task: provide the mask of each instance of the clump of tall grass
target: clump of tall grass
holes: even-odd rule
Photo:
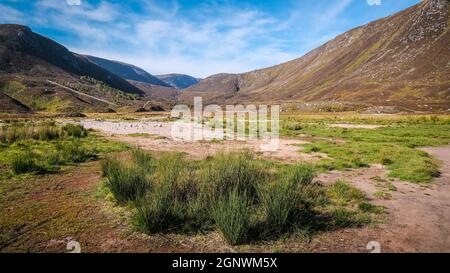
[[[202,180],[209,184],[210,194],[212,200],[216,200],[221,197],[227,196],[229,192],[236,189],[240,192],[246,192],[249,198],[254,199],[256,195],[257,184],[263,179],[264,174],[254,163],[253,154],[248,151],[237,153],[220,153],[207,162],[205,167],[202,172],[204,176]]]
[[[52,122],[46,122],[42,123],[18,123],[5,125],[0,127],[0,143],[10,144],[14,143],[18,141],[33,140],[45,141],[60,140],[65,139],[69,137],[79,138],[87,136],[87,131],[80,125],[68,124],[62,127],[58,126]]]
[[[15,156],[14,157],[11,162],[11,167],[14,173],[17,174],[29,173],[33,172],[37,172],[41,170],[41,168],[37,163],[35,157],[32,153],[28,152],[29,153],[21,153]]]
[[[135,225],[141,230],[146,233],[154,233],[163,231],[170,224],[169,218],[172,207],[174,200],[171,199],[173,187],[172,189],[171,185],[162,185],[156,188],[153,192],[149,193],[143,198],[138,200],[138,204],[136,208],[136,212],[134,216]]]
[[[247,151],[239,153],[222,153],[202,161],[190,161],[179,153],[168,153],[156,156],[135,148],[127,155],[122,156],[121,160],[110,157],[101,163],[106,185],[120,204],[127,203],[134,207],[133,221],[137,228],[146,233],[153,233],[173,231],[182,231],[195,232],[215,227],[220,231],[225,241],[232,245],[244,243],[253,236],[259,237],[259,234],[250,234],[250,229],[262,234],[287,232],[305,228],[309,230],[313,215],[326,196],[320,186],[314,183],[315,172],[312,166],[303,164],[291,165],[278,165],[255,160],[253,155]],[[339,211],[330,216],[336,218],[335,225],[342,225],[351,220],[360,220],[339,206]],[[349,194],[348,198],[353,199],[360,197],[345,190],[339,196]]]
[[[138,201],[137,212],[135,215],[135,221],[140,229],[146,232],[159,232],[172,227],[176,228],[186,226],[186,223],[196,226],[201,226],[200,219],[205,216],[198,212],[205,210],[201,201],[202,195],[200,191],[199,185],[194,174],[196,170],[180,153],[169,153],[160,157],[154,165],[154,167],[149,169],[148,165],[144,165],[144,169],[148,172],[150,170],[152,177],[152,188],[148,191],[146,197]],[[133,152],[136,163],[140,161],[148,164],[148,158],[143,155],[135,156],[140,153],[135,151]]]
[[[96,152],[85,147],[78,141],[70,141],[68,142],[64,142],[60,144],[57,145],[57,152],[65,162],[74,163],[80,163],[85,162],[92,159],[95,159],[97,156]]]
[[[144,196],[150,186],[148,177],[141,169],[127,165],[114,158],[109,157],[102,162],[102,170],[103,174],[106,178],[106,186],[113,194],[116,199],[119,203],[126,203],[130,201],[134,201]]]
[[[63,126],[63,130],[67,133],[68,136],[78,138],[85,137],[88,135],[88,131],[81,125],[77,124],[67,124]]]
[[[278,228],[283,228],[294,222],[294,217],[299,217],[308,209],[306,205],[314,198],[314,185],[312,184],[315,173],[313,167],[308,165],[300,164],[288,168],[281,173],[279,177],[275,182],[268,185],[259,190],[262,205],[267,217],[267,222],[272,226]]]
[[[248,235],[248,231],[250,224],[250,209],[249,211],[250,201],[246,192],[242,192],[237,186],[226,194],[220,197],[215,203],[212,208],[212,216],[217,226],[221,232],[225,240],[231,245],[235,245],[243,243]]]

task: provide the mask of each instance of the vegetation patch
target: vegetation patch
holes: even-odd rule
[[[107,157],[102,164],[106,187],[114,196],[118,204],[131,207],[134,213],[133,222],[138,229],[148,234],[169,232],[196,233],[217,229],[230,245],[246,244],[256,240],[265,240],[298,232],[311,234],[325,229],[346,227],[345,220],[352,225],[369,223],[375,210],[366,207],[364,211],[358,210],[357,203],[369,202],[356,190],[343,189],[334,195],[330,194],[325,188],[313,182],[315,171],[312,166],[303,164],[287,165],[259,160],[249,151],[233,153],[220,153],[213,157],[198,161],[187,160],[181,153],[168,153],[157,155],[137,149],[120,157],[120,161],[112,157]],[[344,198],[346,202],[337,202],[338,198]]]
[[[100,138],[80,125],[74,124],[68,124],[60,126],[53,122],[43,122],[39,123],[25,122],[16,122],[3,125],[0,128],[0,164],[5,164],[10,166],[11,173],[2,173],[1,178],[8,178],[14,175],[29,173],[39,174],[58,171],[62,166],[89,161],[98,158],[101,154],[113,151],[119,151],[124,149],[126,145],[119,143],[111,142]]]
[[[333,118],[317,120],[312,118],[304,120],[300,118],[290,118],[282,120],[282,134],[292,136],[303,134],[318,138],[315,142],[303,146],[306,153],[321,152],[327,154],[329,158],[323,158],[319,163],[319,167],[324,170],[356,168],[362,168],[374,164],[382,164],[390,170],[389,176],[399,178],[403,180],[418,183],[428,182],[439,175],[439,164],[426,153],[416,149],[417,147],[447,145],[450,141],[450,120],[444,117],[432,116],[424,116],[420,117],[400,117],[396,119],[388,119],[382,118],[378,120],[373,118],[367,120],[360,118]],[[329,124],[342,122],[368,124],[383,124],[388,126],[375,129],[337,128],[330,127]],[[292,125],[298,122],[298,126]]]

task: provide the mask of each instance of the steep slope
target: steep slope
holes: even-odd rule
[[[426,0],[419,4],[396,14],[348,31],[300,58],[274,67],[237,75],[220,75],[207,78],[198,84],[187,89],[181,95],[181,100],[190,103],[194,95],[204,94],[207,102],[214,103],[263,102],[290,102],[294,103],[317,102],[344,102],[371,105],[383,105],[400,106],[423,110],[450,109],[450,33],[449,0]]]
[[[101,67],[125,79],[134,81],[143,82],[149,84],[161,86],[166,87],[172,87],[167,83],[150,74],[144,70],[131,64],[127,64],[122,62],[114,61],[92,56],[85,55],[86,58],[95,63]]]
[[[17,101],[35,111],[60,112],[96,112],[111,111],[110,105],[89,98],[89,96],[116,103],[118,107],[139,104],[139,97],[145,93],[125,80],[93,63],[83,56],[70,52],[66,48],[55,42],[32,32],[29,28],[17,25],[0,25],[0,92]],[[12,111],[6,100],[1,100],[0,105],[0,111]],[[60,86],[69,87],[80,92],[77,94]],[[48,80],[62,85],[51,84]]]
[[[147,105],[144,110],[158,109],[158,108],[167,110],[172,108],[176,103],[178,101],[178,97],[181,91],[172,87],[167,87],[156,85],[148,84],[143,82],[133,81],[129,81],[134,85],[144,92],[142,99],[146,102],[145,105]],[[151,103],[147,104],[148,101],[151,101]]]
[[[200,82],[202,80],[188,75],[180,74],[167,74],[165,75],[157,75],[156,77],[175,88],[180,89],[184,89],[194,85]]]
[[[144,97],[147,98],[162,99],[175,102],[180,92],[179,90],[172,87],[168,87],[150,84],[148,84],[144,82],[136,81],[130,81],[132,80],[128,81],[144,92]]]
[[[20,102],[1,92],[0,93],[0,112],[16,113],[19,112],[31,112],[30,108]]]
[[[28,27],[17,25],[0,25],[0,73],[33,73],[35,76],[40,74],[45,76],[51,74],[44,69],[38,69],[36,59],[38,59],[69,73],[80,76],[87,76],[103,82],[112,87],[128,93],[141,94],[141,91],[123,79],[93,63],[83,56],[71,52],[61,45],[41,35],[32,32]]]

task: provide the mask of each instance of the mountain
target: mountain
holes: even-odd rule
[[[161,80],[175,88],[180,89],[184,89],[194,85],[200,82],[202,80],[188,75],[180,74],[167,74],[165,75],[157,75],[156,77]]]
[[[382,106],[397,106],[422,110],[450,109],[450,33],[449,0],[425,0],[419,4],[393,15],[348,31],[298,59],[272,67],[241,74],[221,74],[210,77],[187,89],[179,96],[181,101],[191,103],[194,96],[202,95],[207,103],[280,103],[297,107],[302,105],[327,102],[361,106],[377,105]]]
[[[13,111],[12,105],[17,103],[33,111],[60,112],[82,112],[86,111],[97,112],[112,111],[111,107],[118,108],[135,104],[141,104],[139,97],[144,95],[144,92],[124,79],[102,68],[85,57],[71,52],[61,45],[47,38],[32,32],[28,27],[19,25],[0,25],[0,90],[2,97],[0,104],[0,111]]]
[[[73,75],[91,77],[121,91],[128,93],[141,94],[141,91],[123,79],[93,63],[83,56],[71,52],[63,46],[41,35],[32,32],[28,27],[17,25],[0,25],[0,73],[18,73],[22,72],[31,73],[36,72],[38,75],[41,71],[43,75],[48,75],[47,71],[38,68],[38,59],[41,66],[42,62],[46,62],[45,66],[53,66]]]
[[[86,56],[85,57],[94,63],[107,70],[123,78],[124,79],[141,82],[149,84],[161,86],[166,87],[171,87],[171,85],[161,80],[142,69],[133,65],[117,61],[114,61],[92,56]]]
[[[168,87],[157,85],[149,84],[144,82],[136,81],[130,81],[131,85],[132,84],[144,92],[144,98],[148,98],[161,99],[166,100],[164,101],[176,102],[180,92],[179,90],[172,87]]]
[[[16,113],[21,112],[30,112],[30,108],[18,101],[1,92],[0,93],[0,112]]]

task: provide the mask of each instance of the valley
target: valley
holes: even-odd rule
[[[207,227],[203,231],[186,234],[177,228],[144,236],[133,224],[134,210],[117,204],[116,198],[107,192],[98,157],[51,172],[35,173],[16,175],[12,174],[8,162],[15,153],[28,150],[22,145],[32,145],[34,153],[40,153],[40,143],[22,142],[21,146],[2,145],[2,215],[10,215],[2,220],[1,251],[64,252],[66,242],[73,240],[80,242],[84,251],[93,252],[270,252],[366,252],[366,244],[371,241],[380,241],[383,251],[393,252],[446,252],[450,242],[443,241],[450,229],[440,221],[448,215],[449,192],[447,147],[438,147],[450,141],[448,116],[421,116],[333,115],[283,116],[281,146],[275,153],[261,153],[252,141],[175,142],[168,137],[170,123],[163,114],[120,119],[104,114],[102,118],[90,119],[58,119],[57,124],[82,124],[90,129],[89,137],[97,139],[92,146],[82,138],[84,148],[95,150],[102,162],[111,155],[119,153],[121,158],[128,158],[126,151],[135,146],[157,157],[181,153],[197,162],[209,160],[223,153],[234,153],[247,150],[254,152],[257,159],[273,167],[289,168],[301,162],[312,164],[319,175],[314,179],[325,191],[332,203],[316,204],[315,211],[332,215],[338,211],[348,211],[328,224],[327,228],[311,223],[298,230],[279,237],[269,231],[261,242],[256,238],[239,245],[231,246],[224,241],[219,233]],[[347,148],[341,156],[324,148],[316,149],[311,153],[311,146],[318,147],[326,139],[338,148],[348,141],[348,135],[360,135],[356,143],[363,146],[374,143],[379,146],[381,157],[374,160],[364,155],[364,151]],[[396,130],[402,132],[390,134],[398,140],[375,139],[377,135]],[[38,206],[42,212],[39,217],[30,218],[26,213]],[[344,154],[349,154],[357,165],[340,163]],[[406,163],[394,153],[395,148],[410,158]],[[423,148],[424,152],[411,148],[401,148],[409,146],[438,146],[434,148]],[[320,128],[335,128],[333,134],[323,135]],[[434,135],[424,136],[425,128],[433,128]],[[97,238],[94,234],[107,234],[108,240]],[[353,124],[348,128],[342,128],[342,124]],[[345,188],[335,192],[337,185]],[[390,149],[390,153],[383,153],[382,149]],[[373,125],[364,127],[357,124]]]
[[[83,23],[55,27],[40,20],[11,20],[0,14],[0,253],[68,253],[75,244],[84,253],[367,253],[373,250],[385,253],[449,253],[450,247],[450,2],[446,0],[425,0],[405,6],[385,3],[370,11],[365,3],[342,3],[329,16],[333,23],[315,16],[300,19],[295,11],[289,19],[267,17],[255,7],[225,16],[217,10],[212,19],[202,22],[212,6],[197,7],[196,13],[175,4],[172,18],[159,8],[144,10],[155,18],[140,21],[134,6],[122,3],[106,3],[63,6],[67,21],[81,17]],[[294,59],[292,53],[309,47],[288,48],[298,41],[296,21],[300,24],[311,19],[315,27],[300,26],[302,33],[329,31],[320,39],[315,35],[302,37],[323,44]],[[59,4],[39,0],[30,10],[53,10]],[[345,11],[358,18],[351,25],[357,27],[340,29],[352,17],[338,18]],[[0,10],[12,10],[17,1],[0,5]],[[95,43],[81,34],[81,28],[95,36]],[[314,4],[304,2],[302,7],[314,14]],[[220,67],[222,73],[205,75],[199,71],[217,71]],[[120,6],[124,11],[104,12]],[[205,267],[199,259],[192,266]],[[106,32],[99,31],[103,25],[109,25]],[[112,26],[112,17],[121,22]],[[260,47],[264,40],[269,47]]]

